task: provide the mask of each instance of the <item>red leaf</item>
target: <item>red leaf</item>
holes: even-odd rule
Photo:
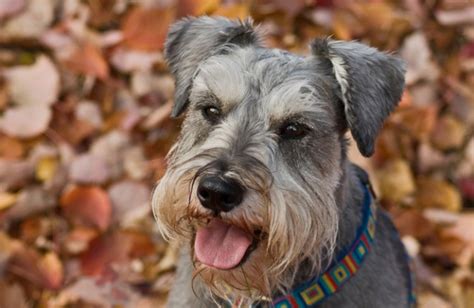
[[[122,233],[117,233],[105,235],[95,239],[91,242],[87,251],[81,255],[81,269],[84,274],[92,276],[106,274],[112,264],[122,262],[127,260],[131,245],[130,237],[122,236]]]
[[[76,187],[62,195],[60,202],[66,217],[67,216],[72,220],[80,224],[97,226],[102,230],[106,230],[110,224],[112,211],[111,204],[107,193],[98,187]]]

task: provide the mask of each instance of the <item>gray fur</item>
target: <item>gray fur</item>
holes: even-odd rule
[[[403,88],[403,68],[399,60],[361,44],[332,41],[314,41],[312,57],[304,58],[279,50],[260,47],[258,36],[248,24],[204,17],[181,21],[171,29],[166,46],[166,56],[177,85],[173,115],[177,116],[186,110],[181,136],[168,155],[169,168],[155,190],[153,197],[153,210],[164,237],[183,243],[183,251],[178,268],[177,279],[169,300],[169,307],[207,307],[240,297],[250,303],[285,293],[320,272],[338,252],[352,242],[361,219],[362,193],[356,170],[346,159],[345,131],[350,128],[363,155],[371,155],[375,137],[384,119],[397,103]],[[247,188],[243,203],[231,211],[220,214],[220,218],[255,235],[258,245],[245,263],[235,269],[223,271],[207,268],[194,259],[193,241],[196,230],[215,214],[201,206],[196,196],[196,181],[209,174],[233,178]],[[406,307],[408,295],[406,263],[403,256],[403,249],[390,221],[382,210],[378,210],[375,247],[358,274],[323,305],[330,307]],[[308,128],[307,135],[299,139],[284,139],[279,135],[283,126],[290,122],[299,122]],[[221,110],[221,116],[215,124],[204,117],[203,110],[209,104]]]

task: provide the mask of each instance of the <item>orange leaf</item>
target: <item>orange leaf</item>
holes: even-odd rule
[[[214,11],[219,8],[220,0],[182,0],[178,2],[177,13],[178,17],[183,17],[191,15],[197,16],[199,15],[208,14]]]
[[[165,8],[150,8],[136,7],[130,11],[130,12],[126,17],[122,27],[125,45],[133,49],[138,49],[148,51],[153,51],[161,49],[165,40],[169,25],[174,20],[174,13],[172,10]]]
[[[109,68],[107,63],[100,49],[94,45],[90,43],[85,43],[81,46],[79,46],[71,56],[70,58],[65,61],[65,65],[71,70],[80,73],[97,77],[101,79],[106,79],[109,75]]]
[[[101,230],[106,230],[110,224],[112,211],[111,204],[107,193],[98,187],[76,187],[65,193],[61,198],[60,202],[64,212],[67,217],[80,224],[97,226]]]

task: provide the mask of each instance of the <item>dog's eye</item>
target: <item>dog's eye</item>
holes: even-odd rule
[[[216,123],[219,119],[221,115],[221,110],[220,112],[219,108],[213,106],[209,106],[202,109],[203,116],[209,121],[212,123]]]
[[[279,133],[282,138],[287,139],[299,139],[307,135],[309,131],[309,129],[306,125],[299,123],[288,123],[283,125],[280,129]]]

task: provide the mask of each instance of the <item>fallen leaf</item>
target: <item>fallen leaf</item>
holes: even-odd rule
[[[219,8],[220,0],[182,0],[178,2],[177,13],[177,17],[184,17],[194,15],[192,16],[197,16],[210,13],[214,11]]]
[[[142,146],[136,146],[130,148],[125,151],[124,156],[124,168],[126,173],[131,179],[138,180],[142,180],[146,178],[151,172],[151,168],[146,158]]]
[[[134,222],[135,221],[148,215],[151,209],[149,202],[151,193],[147,185],[133,181],[123,181],[113,184],[108,191],[113,208],[113,221],[126,225]]]
[[[243,20],[249,16],[250,15],[249,11],[249,7],[248,4],[244,3],[232,3],[234,4],[223,5],[219,6],[213,13],[214,16],[222,16],[233,19],[239,19]]]
[[[40,258],[38,265],[38,270],[42,273],[45,283],[45,287],[55,290],[60,288],[62,284],[64,276],[63,267],[62,263],[58,256],[53,252],[49,252]]]
[[[7,17],[12,16],[23,10],[25,7],[25,0],[3,0],[0,4],[0,20],[1,20]]]
[[[21,158],[24,154],[25,153],[25,149],[23,145],[19,140],[0,134],[0,157],[4,158],[5,159],[17,159]]]
[[[0,38],[35,38],[41,35],[48,27],[52,23],[54,16],[55,0],[36,0],[32,1],[28,1],[28,5],[23,11],[7,21],[2,25],[0,27]],[[21,3],[21,0],[16,1]]]
[[[0,211],[1,211],[11,206],[15,203],[17,199],[17,195],[12,193],[5,192],[1,192],[0,190]]]
[[[408,163],[403,160],[395,160],[387,163],[388,164],[376,172],[378,180],[381,196],[384,199],[396,202],[400,202],[406,197],[414,193],[415,191],[415,185],[412,172]]]
[[[34,163],[24,160],[9,160],[0,158],[0,189],[6,190],[13,189],[17,189],[23,186],[27,182],[34,177],[34,169],[35,171]]]
[[[0,281],[0,307],[9,308],[26,308],[31,307],[23,289],[19,284],[15,283],[9,284],[4,281]]]
[[[48,126],[52,116],[51,110],[48,106],[36,105],[25,105],[27,106],[14,107],[7,110],[0,119],[0,130],[9,136],[21,138],[30,138],[36,136],[45,132]]]
[[[15,66],[6,70],[4,74],[8,82],[8,87],[11,99],[18,105],[44,105],[49,106],[55,103],[58,98],[60,86],[60,77],[56,67],[49,57],[41,55],[33,65],[25,66]]]
[[[456,223],[450,229],[449,227],[449,232],[451,232],[457,236],[463,239],[468,246],[474,255],[474,213],[470,212],[461,213]]]
[[[100,129],[103,124],[103,119],[101,111],[98,104],[92,101],[81,101],[76,107],[75,111],[75,115],[76,119],[84,122],[88,122],[90,124],[95,128]]]
[[[1,220],[8,222],[14,222],[25,218],[48,210],[53,208],[56,204],[55,198],[41,187],[37,186],[28,186],[18,193],[16,203],[7,210],[1,218]]]
[[[129,73],[135,71],[150,71],[154,64],[160,61],[163,61],[161,53],[156,52],[150,52],[130,49],[122,48],[117,48],[112,54],[111,59],[111,63],[113,67],[124,73]]]
[[[415,32],[406,38],[400,51],[401,57],[406,61],[407,65],[406,81],[408,85],[413,84],[420,79],[435,80],[439,77],[439,69],[433,61],[432,58],[432,54],[425,36],[422,32]]]
[[[392,213],[394,222],[399,232],[402,237],[406,236],[410,236],[414,237],[419,241],[425,241],[430,238],[434,236],[435,232],[435,225],[429,220],[425,218],[421,211],[416,209],[402,210],[400,209]]]
[[[458,185],[461,192],[465,199],[473,201],[474,199],[474,177],[465,177],[467,178],[462,178],[458,180]]]
[[[72,164],[71,162],[69,173],[70,179],[77,183],[84,184],[101,184],[106,182],[111,176],[109,167],[106,161],[102,157],[92,154],[82,154],[73,159]]]
[[[290,16],[295,16],[302,11],[302,10],[305,6],[306,1],[304,0],[287,1],[283,0],[272,0],[272,1],[276,6],[276,7],[284,12]]]
[[[116,178],[120,176],[123,172],[123,158],[124,152],[130,145],[130,136],[121,131],[117,130],[114,130],[97,138],[91,147],[90,153],[106,160],[111,168],[110,172],[112,178]]]
[[[10,238],[8,234],[3,231],[0,231],[0,276],[3,276],[4,273],[9,260],[14,253],[22,247],[22,243],[17,240]],[[0,304],[1,302],[1,295],[0,297]],[[0,307],[2,307],[1,304]],[[0,290],[1,292],[1,287]]]
[[[57,158],[53,157],[44,157],[39,160],[39,161],[36,166],[36,178],[42,182],[46,182],[52,179],[54,176],[58,167],[58,162]]]
[[[79,301],[83,303],[100,307],[121,307],[128,308],[141,307],[138,303],[141,298],[128,284],[122,281],[110,281],[104,282],[100,279],[87,277],[82,277],[60,292],[57,298],[51,301],[54,308],[55,307],[66,307]]]
[[[462,204],[462,200],[459,191],[451,184],[443,180],[424,177],[420,177],[416,182],[417,186],[416,197],[416,204],[421,208],[438,208],[456,212],[460,211]]]
[[[58,257],[54,252],[49,252],[42,256],[35,250],[24,246],[22,249],[18,249],[12,257],[7,269],[12,273],[27,280],[41,288],[53,290],[56,290],[62,286],[64,272],[63,271],[62,263]]]
[[[73,52],[69,58],[64,61],[66,66],[71,70],[77,73],[83,74],[96,77],[102,79],[107,79],[109,76],[109,69],[108,64],[105,59],[100,49],[91,43],[87,42],[76,48],[75,52]]]
[[[123,36],[124,36],[123,42],[128,48],[146,51],[153,51],[160,50],[163,46],[169,26],[173,19],[173,11],[168,8],[162,8],[156,7],[152,8],[148,8],[137,6],[128,13],[122,25]]]
[[[109,227],[111,219],[112,210],[109,198],[106,192],[101,189],[101,188],[93,186],[77,186],[64,193],[61,197],[60,202],[62,208],[65,216],[72,220],[74,222],[80,225],[90,226],[90,225],[98,227],[101,230],[105,230]]]
[[[448,11],[442,10],[438,10],[435,14],[436,17],[441,24],[450,26],[460,24],[467,23],[471,23],[474,19],[474,6],[469,6],[471,7],[464,8],[460,10],[454,10]]]
[[[434,146],[441,150],[448,150],[458,148],[463,144],[467,133],[467,129],[466,125],[454,117],[450,115],[446,115],[439,118],[432,133],[431,140]]]
[[[88,249],[90,243],[93,239],[97,237],[97,230],[91,228],[79,226],[73,229],[67,236],[64,242],[65,247],[68,252],[72,254],[76,254],[81,253]]]
[[[111,270],[111,266],[128,260],[128,257],[132,243],[127,237],[123,237],[118,231],[113,233],[104,235],[93,240],[86,251],[82,253],[80,258],[82,271],[85,275],[94,276],[106,274],[106,271]]]

